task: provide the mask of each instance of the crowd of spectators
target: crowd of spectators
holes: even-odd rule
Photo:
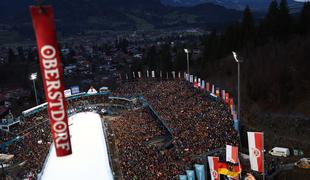
[[[40,112],[35,115],[26,118],[17,126],[15,126],[10,130],[12,134],[14,134],[15,141],[8,145],[5,151],[0,153],[5,153],[15,155],[11,163],[11,164],[15,166],[20,164],[21,168],[16,175],[16,178],[35,178],[40,171],[43,165],[45,159],[48,153],[51,142],[51,136],[49,123],[46,110]]]
[[[123,84],[115,91],[114,96],[131,97],[141,95],[149,102],[165,123],[172,131],[172,144],[167,148],[158,145],[158,138],[165,137],[167,132],[149,113],[145,108],[125,112],[120,116],[111,122],[111,127],[115,136],[115,142],[119,153],[122,173],[124,179],[165,179],[182,174],[187,167],[193,167],[193,164],[198,162],[196,157],[215,148],[223,147],[227,144],[238,145],[237,134],[232,127],[232,119],[227,105],[221,101],[212,98],[188,85],[187,82],[174,80],[176,81],[143,81],[131,82]],[[45,160],[52,142],[50,126],[46,110],[43,110],[22,120],[20,124],[10,129],[10,133],[0,131],[0,143],[6,142],[14,137],[19,137],[16,141],[8,146],[5,151],[0,152],[14,155],[13,164],[23,164],[22,169],[17,175],[18,178],[27,178],[31,177],[35,179],[42,169]],[[88,96],[68,101],[68,109],[79,107],[87,106],[91,104],[114,103],[122,103],[127,104],[127,101],[119,100],[109,100],[100,96]]]
[[[11,133],[0,129],[0,138],[1,136],[0,140],[0,144],[1,144],[13,138],[15,136]]]
[[[11,141],[5,149],[1,149],[0,153],[6,154],[10,154],[14,155],[13,161],[9,163],[14,167],[20,165],[20,169],[14,178],[26,179],[24,178],[36,179],[38,174],[41,171],[48,153],[52,141],[50,124],[47,112],[47,109],[23,118],[20,123],[11,127],[9,132],[4,131],[0,129],[0,145],[6,142]],[[87,97],[82,97],[68,101],[68,109],[80,106],[86,106],[92,104],[97,104],[107,102],[106,97],[98,96],[85,96]],[[11,140],[16,139],[13,141]]]
[[[125,151],[126,158],[121,158],[122,162],[123,172],[125,179],[131,179],[133,178],[142,179],[146,177],[167,177],[175,177],[181,173],[185,172],[186,167],[192,167],[193,163],[198,163],[192,159],[198,156],[213,149],[225,147],[226,144],[238,145],[238,138],[237,133],[232,126],[232,117],[230,113],[229,108],[223,101],[210,97],[206,94],[194,88],[183,81],[173,80],[175,81],[142,81],[130,82],[123,84],[116,90],[114,94],[120,96],[130,96],[143,95],[158,113],[163,120],[172,131],[173,139],[173,148],[160,150],[149,147],[144,147],[153,153],[144,153],[145,149],[140,153],[137,149],[133,148],[136,144],[145,142],[144,137],[136,138],[130,138],[132,133],[137,132],[144,131],[148,134],[150,127],[141,122],[147,121],[146,119],[142,119],[138,116],[134,118],[134,114],[128,114],[125,119],[121,117],[122,126],[116,126],[116,137],[119,137],[118,141],[125,142],[117,145],[120,152]],[[125,126],[127,136],[117,135]],[[129,158],[133,162],[140,162],[139,165],[132,165],[125,161]],[[141,154],[145,154],[142,159]],[[139,121],[137,125],[135,121]]]

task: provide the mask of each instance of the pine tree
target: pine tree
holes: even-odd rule
[[[241,31],[243,38],[243,46],[248,46],[255,38],[255,25],[251,10],[250,10],[249,6],[247,6],[244,11],[243,15],[242,26],[242,33]]]
[[[150,69],[154,69],[157,67],[155,66],[159,67],[157,66],[156,61],[156,57],[157,51],[155,46],[151,46],[147,51],[147,56],[145,62],[146,62],[146,66]]]
[[[260,36],[266,38],[278,36],[277,35],[279,31],[278,22],[279,13],[278,4],[276,0],[272,0],[269,7],[267,14],[261,25],[260,30]],[[264,42],[267,39],[263,39]]]
[[[20,62],[24,63],[26,60],[23,47],[19,46],[17,49],[18,53],[18,58]]]
[[[281,0],[279,7],[278,22],[277,20],[279,29],[280,30],[278,35],[281,40],[286,40],[288,35],[291,33],[292,26],[291,25],[291,18],[289,14],[289,10],[288,8],[287,1],[285,0]]]
[[[306,4],[305,2],[302,10],[300,14],[299,22],[300,32],[303,34],[305,34],[309,32],[310,30],[310,2],[306,2]]]
[[[13,48],[9,48],[8,53],[8,63],[10,64],[15,62],[16,61],[16,57],[12,49]]]

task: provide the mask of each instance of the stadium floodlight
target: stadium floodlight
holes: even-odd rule
[[[242,62],[244,62],[240,59],[238,59],[238,56],[236,52],[234,51],[232,51],[233,55],[234,58],[237,63]]]
[[[188,49],[184,49],[184,51],[187,55],[187,73],[189,77],[189,50]]]
[[[37,78],[37,73],[32,73],[30,77],[30,80],[36,80]]]
[[[30,75],[30,80],[34,81],[33,82],[33,86],[35,94],[36,104],[37,106],[38,104],[38,99],[36,89],[35,81],[37,78],[37,72],[33,73]]]
[[[234,51],[232,51],[233,56],[236,62],[237,62],[238,70],[237,69],[238,73],[237,71],[238,75],[238,110],[237,117],[239,122],[238,125],[238,129],[240,141],[240,147],[241,145],[241,139],[240,128],[241,120],[240,105],[241,104],[240,101],[240,63],[243,62],[242,59],[238,58],[238,56],[236,52]]]

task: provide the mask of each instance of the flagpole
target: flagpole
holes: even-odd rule
[[[263,171],[262,176],[263,174],[263,180],[265,180],[265,172],[264,157],[264,134],[262,131],[262,165]]]

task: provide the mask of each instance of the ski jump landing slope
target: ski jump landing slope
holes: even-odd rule
[[[56,157],[54,145],[51,146],[50,152],[44,168],[41,175],[41,180],[113,180],[112,170],[110,166],[107,148],[107,144],[105,140],[101,119],[99,115],[95,113],[89,112],[84,113],[79,113],[70,117],[69,120],[71,138],[72,148],[72,154],[68,156],[64,157]]]

